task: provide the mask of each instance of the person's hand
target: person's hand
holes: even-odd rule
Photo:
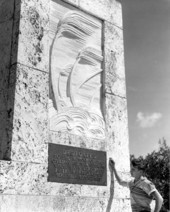
[[[115,163],[113,159],[111,158],[109,158],[109,166],[112,171],[115,169]]]

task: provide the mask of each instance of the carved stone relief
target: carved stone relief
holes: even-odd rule
[[[49,118],[50,130],[55,131],[68,131],[71,133],[101,139],[105,139],[105,125],[103,117],[101,101],[102,79],[102,63],[103,59],[102,52],[102,23],[101,21],[86,14],[58,0],[51,1],[50,28],[50,40],[51,44],[50,51],[50,85],[49,108]]]

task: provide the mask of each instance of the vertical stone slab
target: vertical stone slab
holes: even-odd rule
[[[126,99],[115,96],[114,95],[106,94],[106,121],[108,141],[110,141],[108,144],[108,153],[113,157],[115,161],[119,171],[125,172],[129,172],[130,170],[129,149],[128,136],[128,132],[127,111],[127,106]]]
[[[105,72],[105,81],[106,103],[106,115],[108,143],[109,154],[115,159],[119,172],[129,172],[130,168],[129,153],[128,130],[127,104],[126,95],[125,69],[124,66],[124,56],[123,35],[123,31],[119,28],[111,23],[106,21],[105,24]]]
[[[50,5],[48,1],[26,1],[16,0],[13,4],[15,9],[13,17],[13,26],[12,39],[11,46],[12,46],[10,54],[11,58],[10,78],[8,75],[9,86],[8,95],[8,101],[6,109],[8,116],[7,136],[6,141],[7,145],[6,149],[5,158],[15,160],[29,162],[44,163],[47,159],[47,136],[47,98],[49,90],[47,84],[48,80],[49,62],[48,27],[49,20],[48,17]],[[8,16],[10,16],[11,4],[8,8]],[[23,65],[18,65],[19,63]]]
[[[47,123],[47,113],[48,91],[48,73],[40,71],[18,64],[11,67],[10,74],[9,95],[8,106],[8,110],[12,112],[9,121],[8,140],[9,138],[11,145],[11,153],[9,152],[11,159],[17,161],[33,162],[40,163],[45,163],[47,160],[47,142],[48,138]]]
[[[105,86],[106,92],[124,98],[126,98],[126,87],[125,74],[124,53],[123,31],[123,30],[119,28],[111,23],[105,21],[104,26],[104,34],[105,46],[104,44],[105,52],[105,67],[106,71],[105,80]]]
[[[7,125],[6,127],[7,121],[7,115],[8,117],[7,110],[7,100],[8,86],[9,72],[10,64],[11,52],[12,34],[13,20],[12,20],[14,9],[14,0],[10,0],[8,1],[2,0],[0,4],[0,55],[0,65],[1,63],[0,70],[0,159],[4,159],[5,158],[5,154],[7,147]]]
[[[104,47],[105,51],[105,106],[106,116],[105,118],[106,122],[108,157],[111,157],[115,160],[117,169],[119,174],[123,179],[128,180],[130,179],[129,171],[130,171],[129,145],[128,136],[128,122],[127,111],[126,88],[125,76],[124,57],[123,34],[123,30],[112,22],[106,21],[104,23],[104,39],[105,43]],[[116,181],[114,183],[110,183],[114,191],[109,194],[114,196],[114,199],[111,205],[114,211],[131,211],[129,196],[129,190],[118,185]],[[112,175],[108,175],[109,181],[113,180],[111,176]]]
[[[8,85],[9,73],[10,63],[11,43],[12,26],[13,22],[11,21],[5,21],[7,22],[0,23],[0,38],[1,36],[0,43],[0,56],[1,54],[0,61],[0,65],[1,63],[0,70],[0,158],[3,159],[5,154],[7,142],[6,141],[6,131],[7,111],[7,101]]]
[[[108,139],[109,151],[112,156],[115,160],[118,168],[120,172],[129,172],[130,168],[129,153],[128,128],[127,106],[126,91],[125,71],[124,60],[123,32],[124,31],[113,24],[105,21],[104,28],[105,32],[104,34],[105,44],[104,49],[105,47],[105,81],[106,103],[106,122]],[[122,160],[119,159],[122,158]]]

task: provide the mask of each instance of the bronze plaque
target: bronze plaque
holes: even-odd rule
[[[98,185],[105,186],[107,185],[106,156],[106,152],[102,151],[91,150],[82,148],[73,147],[62,145],[49,143],[48,166],[48,181],[51,182],[67,183],[76,184]]]

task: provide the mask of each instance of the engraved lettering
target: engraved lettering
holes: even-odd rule
[[[104,152],[79,148],[60,145],[54,144],[49,144],[49,156],[50,154],[49,161],[49,179],[53,179],[52,181],[58,182],[75,183],[98,185],[105,185],[106,183],[106,153]]]

